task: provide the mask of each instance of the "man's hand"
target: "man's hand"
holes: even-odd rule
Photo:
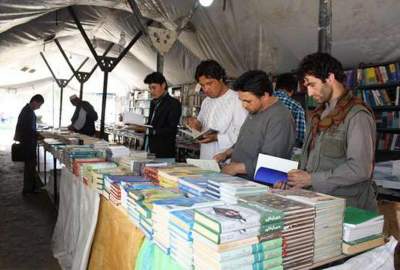
[[[213,159],[217,161],[219,164],[219,162],[223,162],[227,160],[228,156],[226,152],[223,152],[219,153],[215,155],[214,155]]]
[[[201,131],[202,127],[202,125],[200,121],[199,121],[194,117],[187,117],[185,121],[186,125],[193,129],[200,131]]]
[[[288,172],[288,180],[287,184],[292,187],[296,189],[305,188],[311,186],[311,174],[308,173],[308,172],[301,170],[292,170]]]
[[[274,190],[275,189],[280,189],[284,190],[288,188],[287,183],[283,181],[279,181],[277,182],[273,185]]]
[[[244,174],[246,173],[246,169],[244,163],[234,162],[229,163],[231,164],[225,165],[222,169],[222,173],[224,173],[230,175]]]
[[[142,133],[146,132],[146,127],[133,124],[132,123],[132,127],[135,132]]]
[[[75,128],[71,125],[69,125],[68,128],[68,130],[76,132],[74,131],[76,131]]]
[[[204,135],[203,135],[199,141],[198,139],[198,142],[203,144],[213,142],[218,140],[218,138],[217,133],[212,133]]]

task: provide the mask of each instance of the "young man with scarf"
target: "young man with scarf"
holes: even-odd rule
[[[294,188],[309,188],[315,191],[345,198],[348,206],[373,210],[377,209],[375,194],[371,177],[373,171],[376,128],[372,110],[358,97],[354,96],[351,90],[346,89],[344,84],[345,76],[341,63],[327,53],[315,53],[305,57],[300,64],[298,72],[300,78],[307,89],[308,95],[315,99],[319,105],[309,116],[306,135],[303,147],[303,152],[300,164],[300,170],[293,170],[288,173],[288,186]]]

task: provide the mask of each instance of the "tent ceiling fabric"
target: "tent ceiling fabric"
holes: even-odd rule
[[[262,69],[268,72],[279,73],[294,70],[302,57],[317,50],[318,40],[318,0],[250,0],[246,1],[226,0],[226,7],[223,11],[223,0],[214,0],[213,5],[208,8],[198,7],[191,18],[190,22],[179,35],[178,40],[164,58],[164,72],[168,80],[174,84],[193,81],[193,74],[196,66],[202,59],[211,58],[216,59],[226,68],[228,75],[234,77],[249,69]],[[88,56],[92,58],[83,69],[90,70],[95,63],[91,54],[68,12],[67,7],[73,5],[90,38],[95,37],[98,42],[97,50],[100,55],[110,42],[118,43],[123,31],[127,44],[140,29],[126,0],[0,0],[0,88],[10,88],[29,84],[30,81],[45,81],[51,77],[39,54],[44,48],[44,53],[52,66],[57,67],[57,76],[69,77],[71,72],[54,43],[47,43],[43,46],[45,38],[55,34],[71,59],[75,68]],[[396,27],[400,24],[400,1],[396,0],[337,0],[332,2],[332,54],[344,63],[345,67],[353,67],[362,62],[372,62],[376,63],[400,59],[400,28]],[[131,49],[127,56],[110,75],[113,84],[111,90],[124,92],[134,87],[144,88],[143,77],[156,68],[156,54],[148,37],[142,37]],[[187,0],[136,0],[137,5],[143,16],[158,22],[168,29],[177,30],[193,8],[195,2]],[[102,91],[102,74],[98,69],[91,79],[99,85],[93,91]],[[36,71],[30,74],[19,70],[25,65]],[[115,46],[110,55],[116,56],[123,48]]]

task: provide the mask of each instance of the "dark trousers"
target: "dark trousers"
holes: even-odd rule
[[[36,180],[37,182],[36,162],[35,160],[26,160],[24,164],[24,182],[23,191],[26,192],[30,192],[34,190],[36,188],[40,188],[40,186],[38,186]]]

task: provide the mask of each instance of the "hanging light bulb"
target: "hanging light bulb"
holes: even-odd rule
[[[124,47],[126,43],[125,33],[123,30],[120,34],[120,38],[118,44],[122,47]]]
[[[213,2],[213,0],[199,0],[199,3],[204,7],[209,7]]]

